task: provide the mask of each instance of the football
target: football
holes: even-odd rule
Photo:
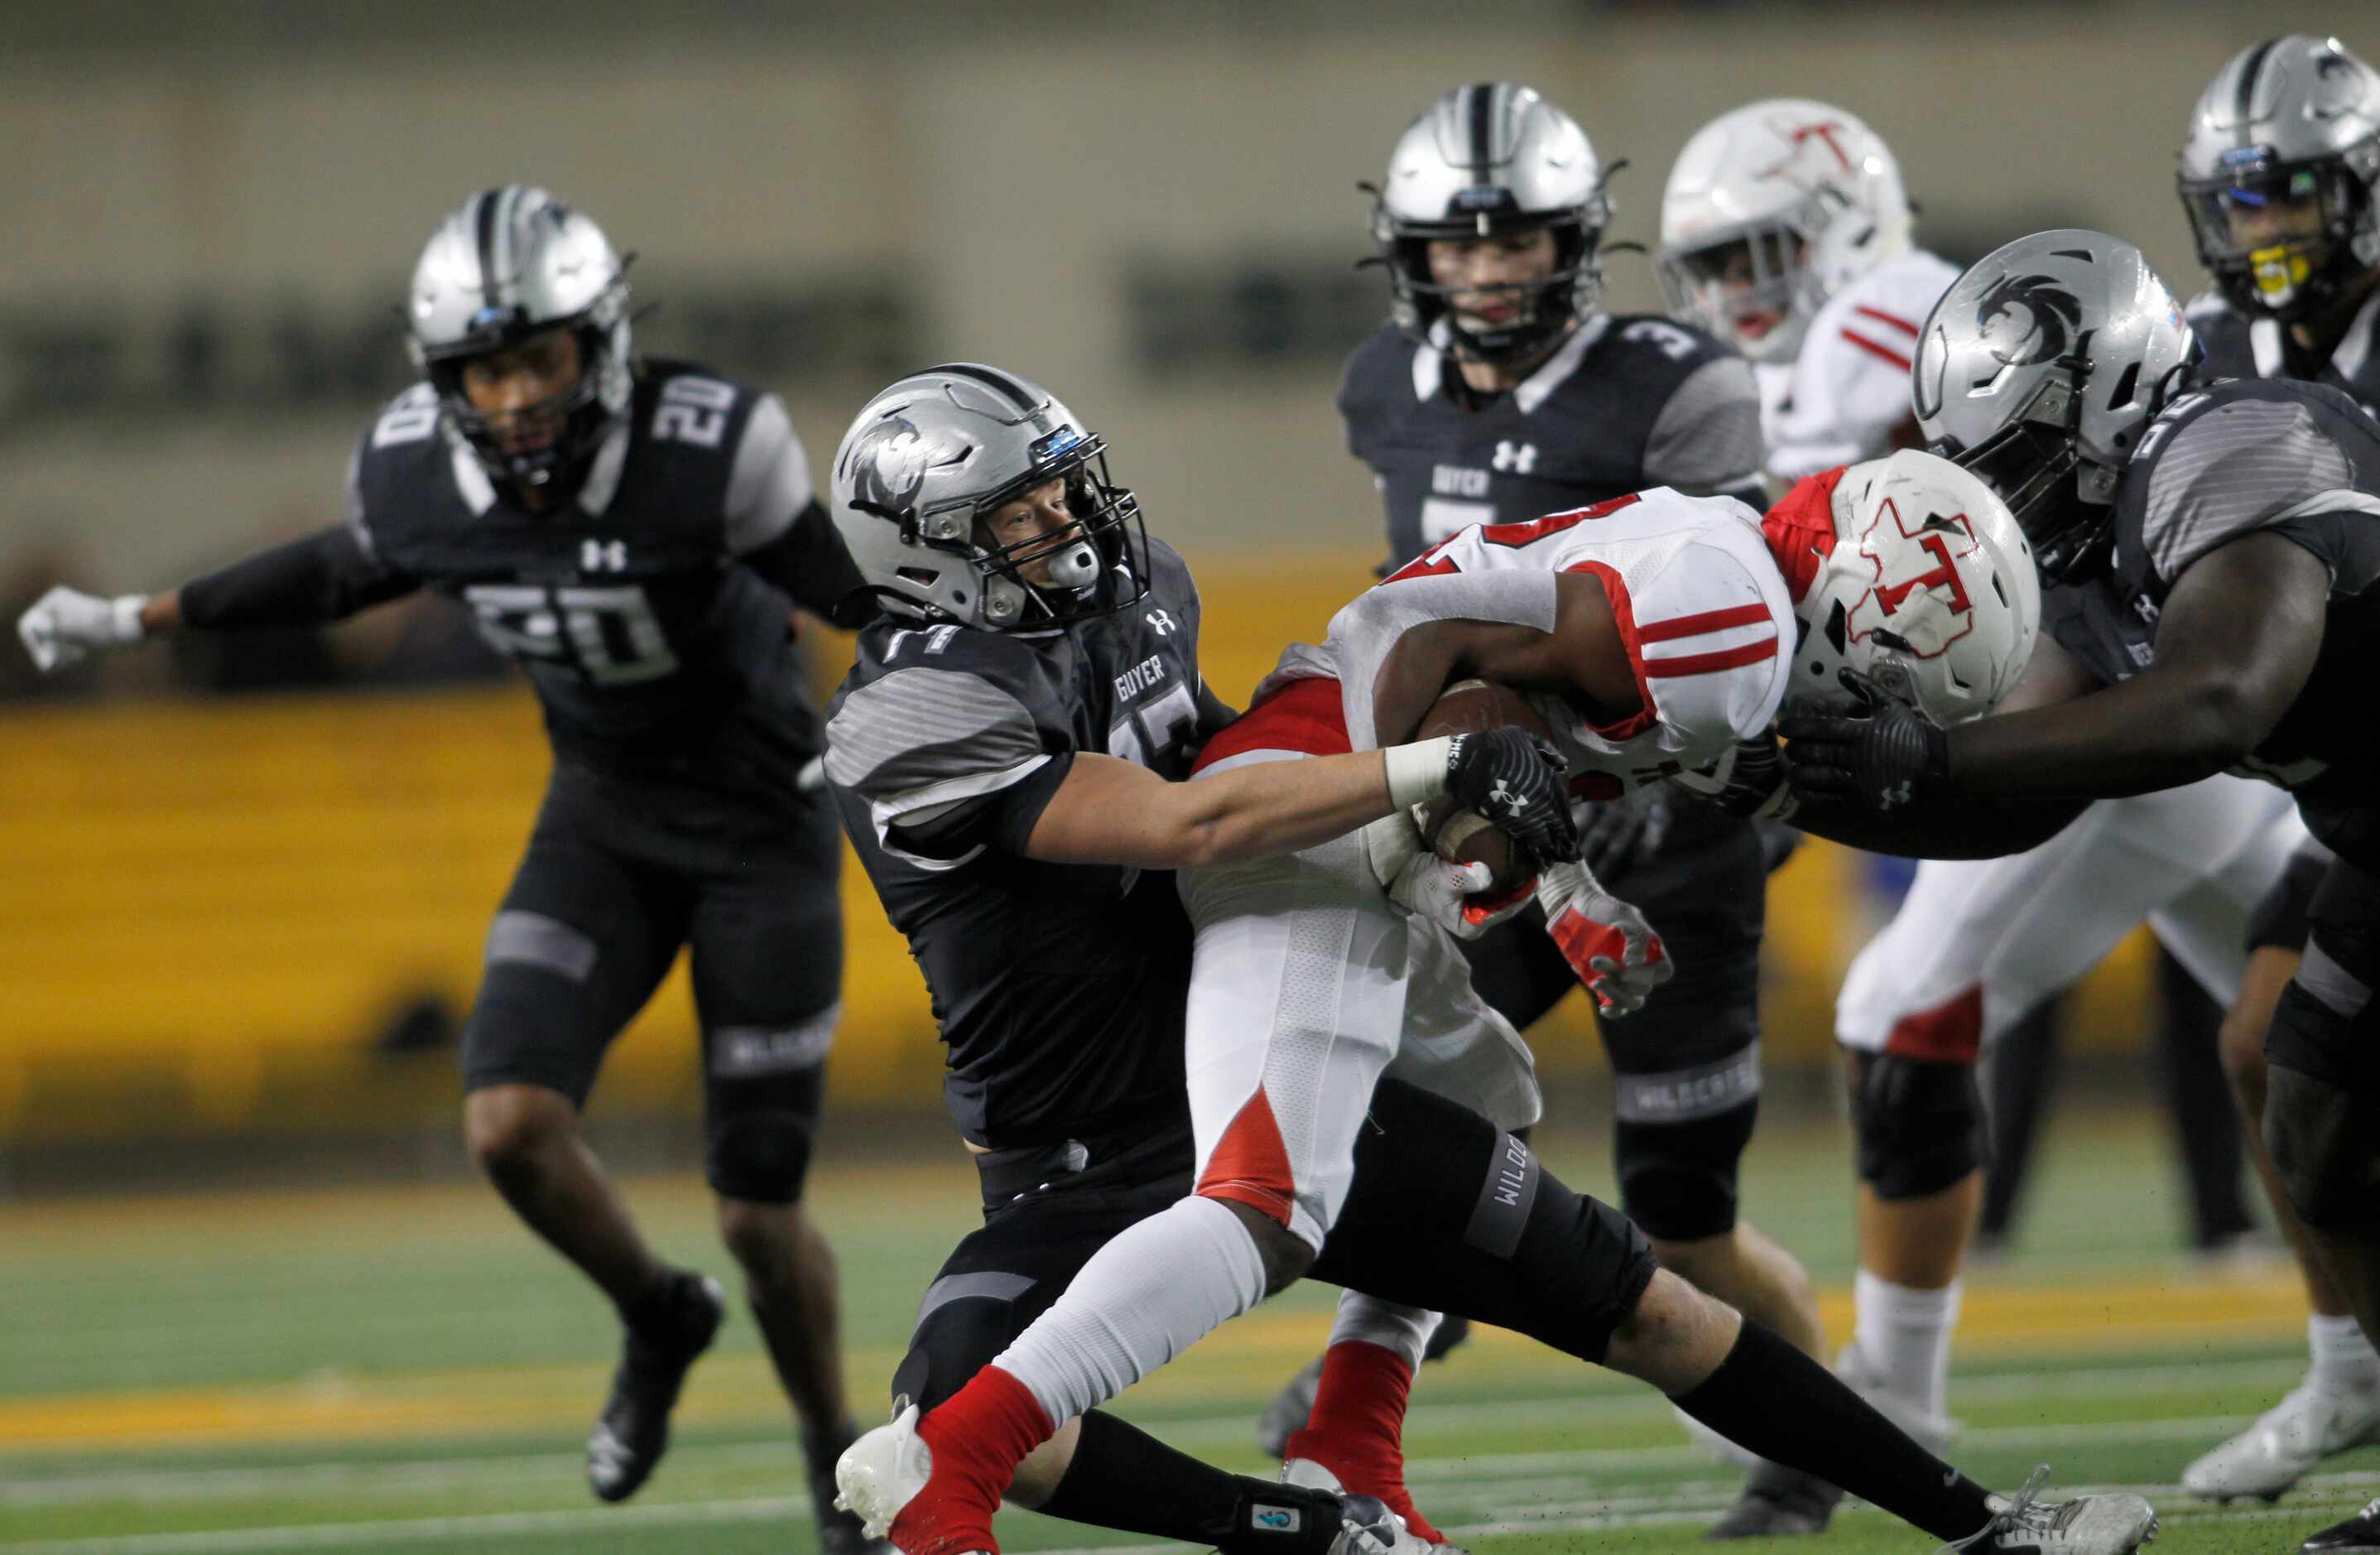
[[[1458,862],[1487,864],[1493,876],[1488,893],[1500,896],[1522,886],[1537,872],[1539,866],[1534,856],[1485,819],[1459,806],[1451,796],[1441,796],[1420,808],[1419,824],[1426,841],[1440,856]],[[1451,685],[1426,713],[1415,735],[1418,740],[1517,725],[1543,738],[1550,738],[1550,728],[1520,694],[1478,679]]]

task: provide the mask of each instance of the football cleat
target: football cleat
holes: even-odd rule
[[[838,1493],[832,1503],[836,1510],[856,1516],[868,1539],[885,1539],[901,1510],[922,1490],[931,1476],[932,1452],[917,1433],[920,1407],[905,1400],[892,1422],[863,1433],[839,1458],[833,1472]]]
[[[2375,1500],[2352,1517],[2309,1536],[2299,1547],[2303,1555],[2326,1555],[2333,1551],[2380,1550],[2380,1500]]]
[[[869,1536],[857,1514],[839,1505],[835,1466],[812,1464],[807,1473],[821,1555],[898,1555],[889,1539]]]
[[[2240,1496],[2275,1500],[2330,1455],[2380,1439],[2380,1391],[2338,1393],[2305,1383],[2293,1390],[2245,1430],[2193,1461],[2181,1476],[2181,1486],[2192,1495],[2220,1502]]]
[[[1318,1355],[1282,1387],[1261,1414],[1257,1428],[1257,1440],[1261,1451],[1270,1459],[1279,1460],[1285,1456],[1290,1437],[1307,1424],[1318,1391],[1323,1358]]]
[[[2041,1464],[2014,1497],[1988,1496],[1985,1500],[1992,1519],[1975,1534],[1942,1546],[1937,1551],[1962,1555],[2130,1555],[2155,1538],[2157,1516],[2145,1499],[2128,1493],[2090,1494],[2061,1502],[2044,1502],[2035,1499],[2049,1472],[2046,1464]]]
[[[1943,1457],[1961,1431],[1959,1420],[1925,1411],[1922,1406],[1887,1391],[1883,1379],[1869,1370],[1863,1354],[1854,1342],[1840,1351],[1834,1369],[1839,1379],[1936,1457]]]
[[[1450,1542],[1434,1543],[1414,1533],[1404,1519],[1376,1496],[1344,1491],[1338,1477],[1326,1466],[1310,1459],[1285,1459],[1280,1477],[1281,1483],[1339,1493],[1342,1507],[1342,1535],[1340,1542],[1333,1545],[1330,1555],[1346,1555],[1362,1548],[1348,1542],[1360,1528],[1366,1537],[1378,1540],[1390,1555],[1469,1555],[1463,1548]]]
[[[1824,1532],[1844,1492],[1812,1474],[1763,1461],[1754,1469],[1735,1504],[1704,1535],[1707,1540],[1719,1541],[1751,1537],[1814,1535]]]
[[[615,1503],[632,1496],[650,1477],[667,1448],[670,1416],[690,1367],[711,1343],[726,1312],[723,1290],[715,1279],[683,1270],[674,1276],[680,1317],[667,1333],[627,1330],[609,1394],[588,1441],[586,1461],[589,1484],[597,1498]]]

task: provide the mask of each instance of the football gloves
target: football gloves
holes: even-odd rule
[[[1680,774],[1670,781],[1706,802],[1736,816],[1753,819],[1782,820],[1790,819],[1799,802],[1789,782],[1786,761],[1774,731],[1740,741],[1717,762],[1706,768]]]
[[[1486,864],[1451,862],[1422,844],[1416,826],[1405,815],[1391,815],[1369,824],[1363,833],[1368,862],[1392,904],[1403,913],[1433,921],[1462,940],[1475,940],[1520,911],[1530,901],[1535,881],[1527,882],[1504,898],[1492,900],[1476,895],[1490,883],[1491,872]]]
[[[1822,798],[1877,811],[1926,803],[1941,795],[1949,780],[1947,734],[1921,711],[1891,695],[1867,676],[1848,667],[1839,673],[1839,681],[1859,704],[1854,712],[1790,716],[1781,724],[1791,786],[1801,796]]]
[[[74,665],[91,654],[128,647],[141,640],[140,611],[147,601],[146,595],[128,595],[110,600],[61,586],[52,588],[18,617],[18,632],[37,669],[44,674]]]
[[[1447,756],[1446,790],[1463,806],[1486,819],[1541,860],[1573,860],[1580,856],[1580,841],[1571,815],[1564,759],[1552,745],[1515,726],[1452,735]]]
[[[1566,863],[1548,867],[1537,882],[1536,898],[1545,909],[1548,931],[1583,985],[1595,996],[1602,1015],[1622,1017],[1641,1008],[1653,990],[1675,973],[1658,935],[1637,908],[1610,895],[1583,864]]]

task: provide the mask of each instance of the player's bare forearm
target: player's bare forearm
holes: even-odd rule
[[[1474,677],[1517,690],[1548,692],[1588,709],[1601,721],[1625,717],[1641,706],[1629,660],[1600,585],[1582,575],[1557,577],[1555,629],[1549,634],[1526,626],[1461,619],[1430,622],[1403,632],[1389,653],[1374,684],[1375,733],[1383,747],[1410,737],[1449,683]]]
[[[1804,797],[1791,815],[1795,828],[1866,851],[1910,857],[1946,859],[1989,858],[2027,851],[2062,831],[2091,801],[2067,798],[2016,802],[1961,801],[1883,811],[1816,797]]]
[[[1949,777],[1957,793],[1992,797],[2113,796],[2156,791],[2209,777],[2239,763],[2272,731],[2303,687],[2320,650],[2330,576],[2323,561],[2279,535],[2257,535],[2227,545],[2190,566],[2166,602],[2158,626],[2155,667],[2123,683],[2051,706],[1982,719],[1948,730]]]
[[[140,613],[140,620],[144,637],[154,637],[180,631],[184,626],[178,588],[151,596],[145,601]]]
[[[1392,810],[1383,754],[1374,751],[1250,765],[1182,783],[1171,783],[1135,763],[1087,753],[1075,756],[1072,768],[1035,825],[1026,844],[1027,856],[1045,861],[1169,869],[1243,862],[1294,853],[1360,828]]]

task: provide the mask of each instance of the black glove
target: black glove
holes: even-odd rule
[[[1541,862],[1575,861],[1580,856],[1580,842],[1571,816],[1563,758],[1552,745],[1514,726],[1453,736],[1448,759],[1447,790],[1461,805],[1492,822],[1499,829],[1531,850]]]
[[[1774,731],[1764,731],[1761,735],[1738,741],[1729,756],[1706,769],[1682,773],[1670,780],[1672,784],[1734,816],[1778,820],[1791,816],[1796,802],[1789,785],[1785,761]]]
[[[1582,859],[1590,871],[1607,885],[1616,881],[1645,856],[1659,848],[1671,821],[1670,801],[1666,785],[1647,784],[1617,799],[1586,805],[1579,810]]]
[[[1947,735],[1922,711],[1890,695],[1868,676],[1847,667],[1839,672],[1838,680],[1862,706],[1849,714],[1805,714],[1781,723],[1791,782],[1797,794],[1880,811],[1929,801],[1939,795],[1949,778]]]

